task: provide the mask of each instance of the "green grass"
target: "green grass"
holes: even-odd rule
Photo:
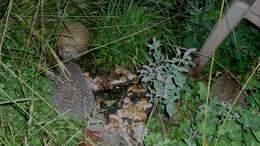
[[[56,38],[60,28],[69,23],[75,21],[80,21],[86,25],[90,32],[90,43],[89,50],[94,50],[85,54],[85,59],[78,62],[82,67],[83,70],[96,73],[105,68],[112,72],[116,64],[122,66],[126,67],[133,71],[145,64],[150,57],[147,45],[151,42],[151,38],[155,37],[163,43],[162,52],[172,56],[175,52],[172,46],[182,46],[188,48],[200,48],[210,30],[216,22],[219,14],[220,2],[212,0],[208,1],[184,0],[173,1],[167,0],[146,0],[142,1],[130,0],[89,1],[77,0],[40,1],[33,1],[12,0],[4,2],[0,2],[0,35],[0,52],[1,56],[0,69],[0,145],[15,145],[22,144],[39,145],[49,142],[54,145],[59,145],[63,144],[72,145],[78,144],[82,139],[81,130],[86,123],[81,123],[76,120],[66,120],[54,110],[50,96],[53,88],[44,73],[58,63],[53,56],[52,50],[57,51],[56,44]],[[259,61],[259,44],[256,40],[260,38],[260,30],[246,21],[243,21],[239,27],[222,44],[217,52],[216,59],[243,82],[248,78],[256,65]],[[258,100],[259,88],[257,83],[250,83],[247,90],[251,93],[252,98],[247,99],[253,107],[259,110],[259,104]],[[182,139],[176,135],[183,135],[183,131],[175,131],[175,135],[171,138]],[[194,114],[198,105],[201,101],[189,107]],[[259,69],[255,76],[255,80],[259,80]],[[216,70],[223,70],[223,68],[216,66]],[[207,75],[207,69],[205,69],[203,74]],[[166,138],[165,141],[170,140]]]

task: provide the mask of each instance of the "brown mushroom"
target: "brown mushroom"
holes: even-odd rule
[[[74,22],[64,28],[63,28],[58,37],[58,52],[61,57],[65,60],[69,59],[85,51],[88,47],[89,33],[87,29],[82,23],[78,22]],[[75,57],[76,60],[79,57]]]

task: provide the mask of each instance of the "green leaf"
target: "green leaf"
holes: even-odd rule
[[[179,128],[173,128],[169,131],[171,131],[170,136],[171,139],[177,139],[178,141],[185,137],[185,134],[183,130]]]
[[[171,81],[167,82],[166,84],[168,87],[168,89],[176,89],[176,88],[175,84]]]
[[[250,144],[250,146],[259,146],[260,144],[259,143],[255,141],[251,141]]]
[[[142,78],[142,82],[146,83],[150,81],[155,77],[152,76],[146,76]]]
[[[216,146],[230,146],[230,142],[228,142],[228,141],[224,139],[220,139],[218,143],[217,142]]]
[[[146,137],[145,135],[144,141],[145,145],[153,145],[158,143],[163,140],[163,138],[161,134],[159,133],[151,133],[153,132],[149,133]]]
[[[176,92],[173,90],[168,90],[167,96],[169,96],[166,98],[170,98],[173,102],[174,101],[177,99],[175,95]]]
[[[213,135],[216,131],[216,125],[211,123],[206,123],[206,132],[205,130],[206,134],[207,135]],[[200,132],[198,133],[203,133],[203,122],[200,122],[198,123],[197,124],[195,127],[195,130],[198,130]]]
[[[183,139],[186,144],[186,145],[191,146],[196,146],[197,145],[195,139],[189,138],[185,138]]]
[[[252,79],[245,88],[245,90],[255,90],[260,89],[260,82],[256,80]]]
[[[159,143],[153,145],[156,146],[171,146],[172,144],[171,140],[167,138],[164,138],[163,141],[159,141]]]
[[[254,129],[259,127],[260,125],[260,121],[259,123],[260,119],[260,116],[252,113],[248,111],[242,111],[244,112],[240,112],[241,117],[238,119],[238,123],[239,122],[245,126],[245,128],[252,128]]]
[[[241,128],[239,124],[238,124],[233,120],[229,120],[228,122],[227,120],[224,126],[220,131],[221,136],[222,135],[225,135],[227,133],[234,133],[239,131],[240,133],[242,129]]]
[[[243,137],[242,136],[242,131],[236,131],[238,132],[234,132],[228,133],[228,137],[233,141],[241,141]]]
[[[162,83],[158,81],[154,81],[154,87],[156,91],[161,93],[163,90],[163,83]]]
[[[207,89],[204,83],[202,82],[198,82],[199,90],[199,94],[201,99],[206,99],[207,93]]]
[[[177,85],[178,85],[181,89],[186,81],[186,76],[185,78],[184,74],[181,73],[176,71],[175,73],[174,80]]]
[[[233,141],[231,142],[231,146],[236,146],[243,145],[241,139],[239,140],[241,141]]]
[[[166,104],[166,110],[169,116],[172,117],[174,113],[174,105],[170,103]]]
[[[260,141],[260,130],[254,131],[256,130],[252,130],[254,135],[256,138],[259,143]]]

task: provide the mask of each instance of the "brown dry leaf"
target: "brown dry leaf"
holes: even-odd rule
[[[124,117],[126,117],[136,121],[145,121],[147,118],[147,116],[144,110],[143,109],[139,109],[134,106],[130,106],[132,107],[128,107],[124,109],[123,108],[122,115]]]
[[[128,80],[132,80],[136,78],[137,76],[132,73],[126,69],[122,67],[117,66],[116,69],[116,73],[119,74],[125,75],[128,79]]]
[[[91,90],[95,92],[100,91],[106,89],[112,89],[115,85],[122,84],[127,82],[127,78],[126,77],[122,77],[119,79],[105,78],[107,77],[98,76],[93,79],[90,75],[89,72],[88,72],[84,73],[84,74],[89,83],[89,86]]]
[[[87,135],[91,140],[92,142],[96,143],[100,142],[104,142],[104,139],[100,137],[95,135],[95,132],[92,131],[88,129],[87,131]]]
[[[131,106],[134,106],[134,103],[129,96],[126,96],[123,101],[123,107],[122,105],[123,109],[124,109]]]
[[[120,133],[128,144],[128,146],[132,146],[134,142],[130,136],[130,130],[129,128],[130,126],[127,121],[123,121],[122,117],[120,116],[120,112],[118,112],[117,115],[111,115],[109,116],[110,122],[109,124],[112,124],[114,127],[113,131],[114,130],[115,130]]]
[[[128,82],[127,81],[126,77],[122,77],[118,80],[114,80],[116,79],[109,81],[109,85],[114,86],[120,84]]]
[[[109,115],[109,121],[108,125],[105,125],[104,128],[97,131],[95,132],[98,134],[100,134],[106,131],[114,131],[118,130],[115,128],[122,128],[124,124],[122,117],[121,117],[117,115],[111,114],[113,115]]]
[[[152,104],[148,102],[146,98],[142,98],[138,101],[135,103],[132,102],[130,98],[131,97],[126,96],[124,99],[123,109],[122,110],[118,110],[118,115],[121,115],[122,117],[126,117],[136,121],[145,121],[147,118],[147,113],[146,115],[145,110],[153,106],[152,105]]]
[[[112,124],[114,128],[115,127],[120,127],[120,126],[123,122],[123,120],[121,118],[116,115],[109,115],[109,124]]]
[[[104,104],[106,102],[105,99],[101,98],[97,98],[95,101],[95,107],[94,111],[97,113],[101,112],[102,110],[101,105],[102,101]]]
[[[138,143],[142,143],[142,140],[144,136],[148,134],[148,128],[146,127],[144,122],[137,122],[138,123],[134,123],[132,126],[132,130],[134,134],[133,136],[134,136]]]
[[[104,142],[104,139],[100,137],[95,135],[95,132],[92,131],[88,129],[86,131],[84,128],[83,133],[84,137],[85,136],[83,139],[83,143],[79,145],[82,146],[93,146],[85,137],[91,138],[90,139],[91,141],[96,144],[96,143],[100,142]]]
[[[109,124],[104,127],[104,128],[95,132],[98,134],[100,134],[106,131],[113,131],[119,133],[124,139],[128,144],[130,146],[134,145],[138,145],[138,143],[142,143],[142,140],[143,136],[147,134],[148,130],[145,126],[145,123],[144,123],[147,118],[147,115],[144,110],[152,106],[145,98],[143,98],[139,101],[135,103],[131,101],[130,97],[126,96],[128,97],[125,97],[123,103],[124,101],[123,109],[117,111],[117,113],[112,115],[109,115]],[[123,117],[129,118],[132,121],[128,123],[127,120],[123,120]],[[131,125],[128,124],[131,123]]]
[[[128,92],[132,92],[139,96],[144,96],[147,91],[146,89],[142,88],[143,87],[139,84],[135,84],[137,85],[133,85],[128,88]]]
[[[146,98],[141,98],[140,100],[136,102],[135,106],[136,108],[145,110],[152,107],[152,104],[148,102]]]
[[[92,79],[89,72],[84,72],[86,73],[83,73],[86,78],[86,79],[90,82],[88,83],[93,82],[93,77]]]
[[[93,91],[95,92],[110,88],[111,85],[110,84],[106,78],[104,77],[97,76],[94,80],[90,75],[89,72],[87,72],[85,73],[84,74],[89,83],[89,88]]]

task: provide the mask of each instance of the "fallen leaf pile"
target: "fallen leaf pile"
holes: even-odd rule
[[[142,87],[140,84],[135,84],[137,85],[133,85],[128,88],[128,92],[131,93],[131,92],[136,94],[136,95],[140,97],[144,97],[145,93],[146,95],[147,90],[143,88]]]
[[[131,101],[130,97],[125,97],[124,102],[123,109],[119,110],[118,110],[116,114],[109,115],[109,124],[105,125],[103,129],[96,131],[97,134],[100,134],[106,131],[115,131],[121,134],[122,136],[127,142],[129,146],[133,145],[137,145],[138,143],[142,143],[142,137],[146,135],[148,131],[148,130],[145,126],[145,121],[147,117],[145,110],[151,107],[152,105],[144,98],[143,98],[135,103]]]
[[[109,78],[98,76],[97,76],[94,78],[91,77],[89,73],[89,72],[84,73],[84,74],[87,79],[88,80],[90,89],[95,92],[104,90],[105,89],[112,89],[114,86],[125,83],[129,81],[133,80],[137,78],[138,77],[126,69],[122,67],[118,67],[117,65],[116,72],[119,75],[124,75],[117,79],[113,78]]]
[[[133,102],[130,97],[130,96],[134,94],[138,97],[144,97],[146,90],[141,87],[138,83],[137,85],[133,85],[129,87],[127,91],[129,93],[123,99],[120,103],[119,101],[121,109],[117,110],[117,112],[108,116],[108,123],[103,128],[94,130],[95,132],[90,131],[87,135],[93,143],[100,142],[104,139],[100,138],[105,134],[109,132],[114,132],[119,134],[129,146],[141,144],[145,135],[149,132],[145,125],[145,122],[147,118],[146,110],[152,106],[152,104],[148,102],[146,98],[141,98],[139,101]],[[118,79],[109,78],[98,76],[92,78],[89,73],[84,73],[89,82],[90,88],[95,92],[100,91],[106,89],[112,89],[116,85],[120,84],[125,83],[132,80],[136,80],[137,76],[133,74],[125,68],[117,66],[116,71],[117,75],[123,75]],[[105,105],[109,105],[109,102],[101,98],[97,98],[95,102],[96,106],[95,112],[102,112],[101,103],[105,103]],[[116,102],[113,102],[111,105]],[[86,141],[85,139],[85,143],[87,143]]]
[[[104,142],[104,139],[95,135],[95,132],[92,131],[88,129],[89,130],[84,129],[83,132],[84,138],[83,139],[83,143],[79,145],[82,146],[92,146],[92,145],[87,138],[88,137],[91,141],[92,142],[95,144],[97,144],[99,142]]]

